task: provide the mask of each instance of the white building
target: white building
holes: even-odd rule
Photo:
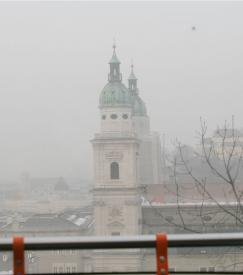
[[[108,77],[108,82],[103,89],[100,95],[99,102],[101,126],[100,133],[96,134],[92,141],[94,156],[94,170],[95,184],[93,192],[94,196],[94,230],[96,235],[133,235],[142,233],[141,216],[141,203],[140,186],[143,184],[158,184],[161,180],[161,151],[159,138],[157,134],[151,134],[150,130],[149,121],[145,105],[139,94],[137,86],[137,79],[134,74],[132,65],[131,73],[128,79],[128,89],[122,82],[122,75],[120,71],[120,62],[116,55],[115,46],[113,46],[114,50],[113,55],[109,63],[110,69]],[[99,256],[98,251],[95,257],[95,271],[110,270],[115,267],[115,271],[136,270],[140,265],[140,257],[136,250],[127,254],[126,265],[124,265],[124,255],[121,260],[120,253],[106,252],[102,251]]]

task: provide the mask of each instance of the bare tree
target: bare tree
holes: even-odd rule
[[[177,141],[176,143],[177,153],[170,160],[170,169],[172,182],[165,186],[175,198],[177,220],[168,220],[165,215],[155,207],[153,207],[153,203],[148,200],[150,207],[154,208],[158,216],[160,215],[163,221],[184,231],[199,233],[217,230],[217,224],[221,231],[225,230],[222,225],[227,225],[232,230],[239,230],[243,224],[243,201],[242,203],[243,189],[242,165],[243,159],[243,134],[234,127],[234,121],[233,117],[229,126],[226,121],[222,127],[218,127],[213,137],[207,137],[207,124],[201,118],[200,123],[200,130],[198,133],[200,144],[198,150],[194,150],[190,157],[186,152],[186,146]],[[198,224],[198,228],[193,224],[189,224],[187,219],[188,209],[186,202],[190,202],[193,208],[193,202],[196,208],[195,214],[197,218],[193,221]],[[193,196],[185,198],[183,190],[184,186],[181,180],[184,176],[186,182],[190,182],[187,187],[196,198],[192,199]],[[195,169],[195,162],[197,162],[197,169]],[[212,187],[216,188],[216,194]]]
[[[199,142],[198,148],[188,154],[187,147],[178,141],[176,143],[176,153],[172,157],[168,158],[170,170],[171,179],[170,183],[163,185],[163,192],[168,191],[167,193],[174,197],[174,208],[169,212],[164,206],[159,207],[147,198],[147,200],[154,212],[156,217],[160,217],[158,225],[162,227],[166,224],[170,228],[174,228],[174,232],[186,232],[191,233],[239,231],[243,231],[243,204],[242,200],[243,192],[243,134],[234,127],[234,118],[230,124],[224,123],[223,127],[218,127],[213,136],[208,137],[208,128],[206,122],[200,119],[200,131],[198,132]],[[211,253],[210,260],[213,266],[223,270],[242,270],[243,264],[241,254],[242,248],[231,247],[233,248],[222,249],[215,254]],[[185,250],[179,252],[184,257],[190,257],[196,253],[201,253],[193,249]],[[184,192],[186,187],[188,192]],[[147,193],[145,189],[145,198]]]
[[[205,122],[201,120],[201,127],[199,135],[200,136],[201,154],[202,159],[206,164],[210,171],[216,177],[220,189],[220,183],[224,183],[231,189],[233,196],[233,202],[235,202],[233,212],[223,205],[218,200],[211,192],[207,182],[207,175],[203,178],[198,177],[193,171],[188,160],[185,159],[181,143],[177,142],[181,163],[185,169],[187,174],[192,178],[202,196],[202,206],[205,199],[205,196],[212,201],[226,213],[234,218],[236,222],[243,224],[242,213],[243,215],[242,198],[243,193],[242,190],[242,183],[238,179],[240,171],[242,167],[243,147],[240,138],[240,134],[234,127],[234,120],[232,119],[231,127],[227,127],[227,123],[226,121],[223,128],[218,128],[214,135],[216,135],[215,139],[207,139],[207,126]]]
[[[169,233],[179,233],[232,232],[243,231],[243,203],[242,199],[243,193],[243,133],[234,128],[234,118],[230,124],[224,123],[223,127],[218,127],[211,138],[208,134],[208,128],[205,121],[200,120],[200,129],[198,133],[199,141],[199,146],[193,150],[187,146],[177,141],[175,153],[166,157],[167,162],[170,173],[170,181],[166,184],[162,184],[159,191],[154,196],[163,198],[160,202],[156,203],[151,196],[151,191],[149,186],[144,187],[144,191],[143,195],[148,205],[148,214],[145,219],[144,229],[146,227],[148,232],[155,232],[159,229]],[[212,267],[218,270],[229,271],[241,271],[243,267],[242,247],[233,247],[229,248],[222,248],[216,251],[212,248],[208,249],[193,248],[180,250],[176,252],[183,258],[191,259],[195,255],[207,258],[206,264],[207,272]]]

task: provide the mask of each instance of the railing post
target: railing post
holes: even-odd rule
[[[24,246],[24,238],[22,237],[14,237],[13,240],[13,274],[16,275],[25,275],[25,263]]]
[[[157,269],[157,275],[168,275],[168,254],[167,249],[168,251],[168,246],[167,235],[163,233],[158,233],[156,236],[156,251]]]

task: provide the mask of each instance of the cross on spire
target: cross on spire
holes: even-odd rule
[[[113,52],[115,52],[116,47],[116,43],[114,38],[113,43],[113,47],[112,45],[113,49]]]

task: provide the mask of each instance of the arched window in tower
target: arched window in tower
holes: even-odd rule
[[[110,166],[110,173],[111,179],[119,179],[119,164],[116,162],[112,162]]]

